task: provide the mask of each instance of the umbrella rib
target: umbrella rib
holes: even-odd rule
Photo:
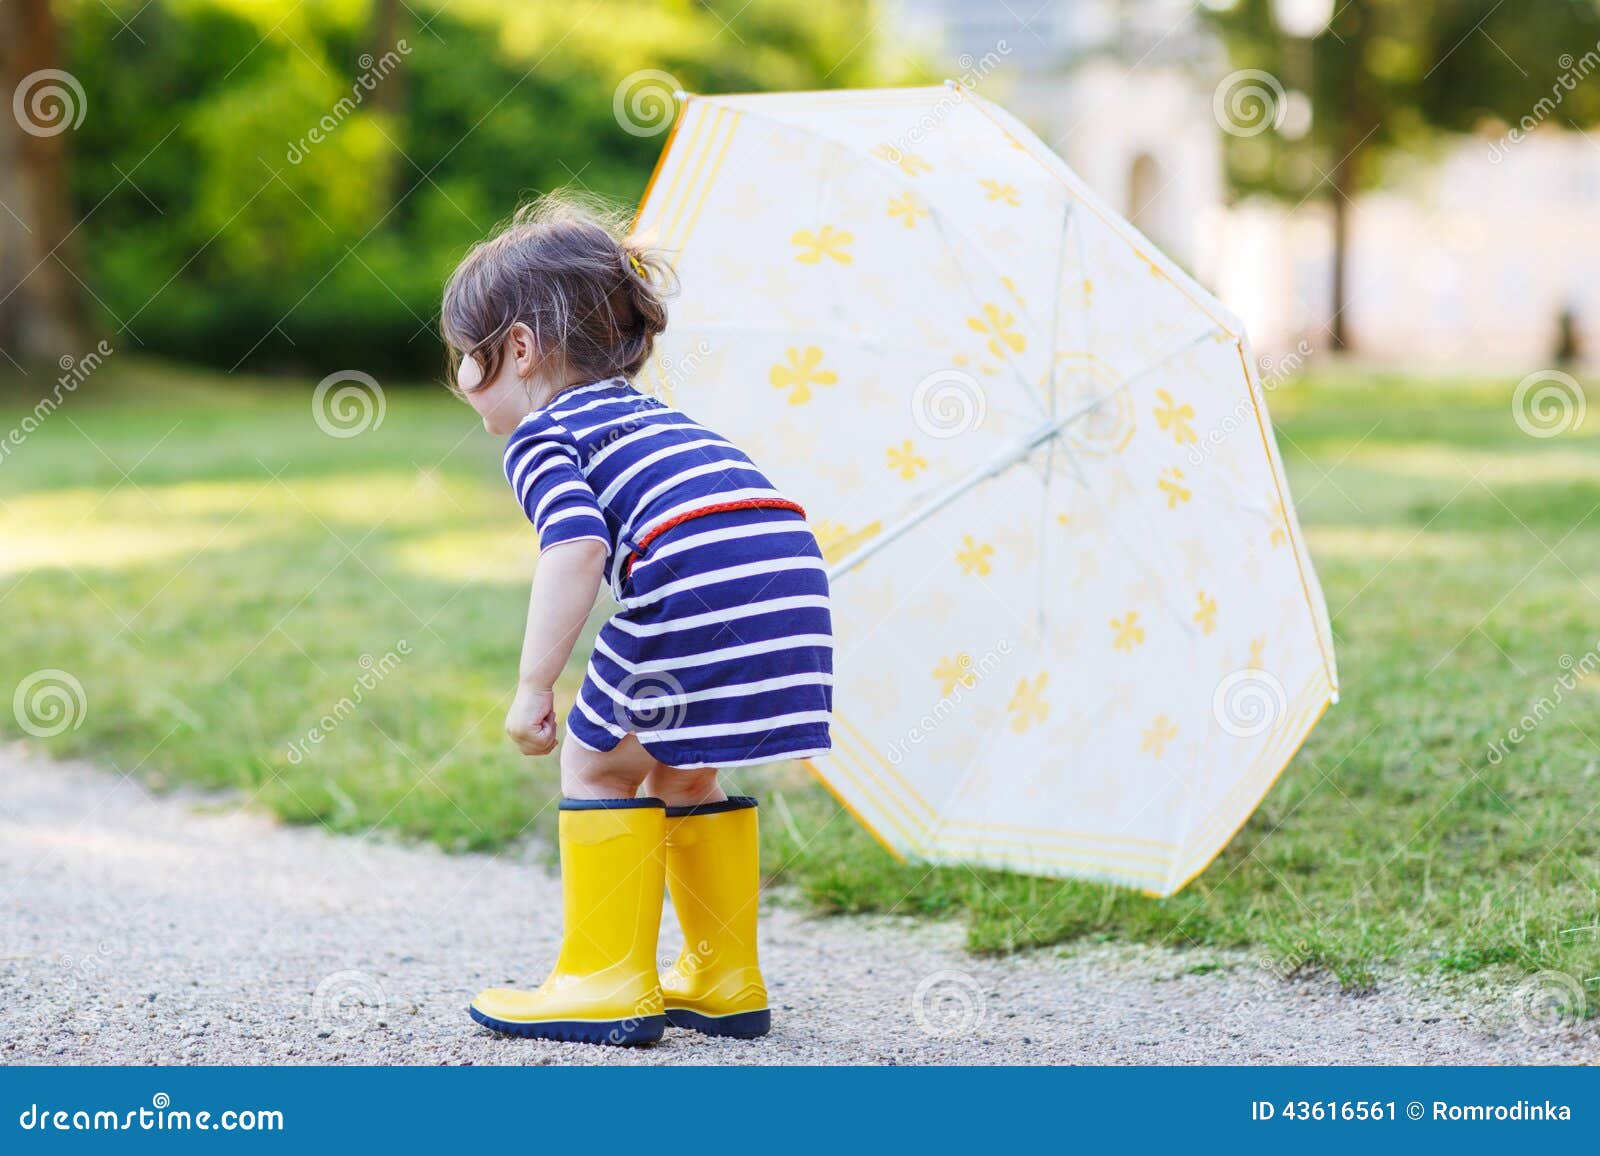
[[[1062,289],[1066,259],[1067,241],[1076,218],[1075,207],[1069,200],[1063,207],[1063,221],[1056,263],[1057,271],[1054,308],[1050,336],[1047,389],[1048,387],[1048,413],[1053,418],[1056,413],[1056,391],[1057,357],[1059,346],[1061,318],[1061,306],[1064,295]]]
[[[1002,472],[1054,437],[1061,428],[1098,407],[1111,395],[1124,387],[1126,383],[1084,404],[1063,418],[1043,424],[1016,445],[977,468],[951,487],[835,564],[828,572],[830,582],[858,566],[868,558],[924,521],[976,486]]]
[[[947,229],[947,215],[925,198],[924,203],[929,213],[930,221],[948,251],[965,270],[965,263],[961,258],[963,244],[971,249],[978,259],[977,263],[992,275],[1001,276],[993,264],[983,259],[982,252],[965,233],[950,221]],[[1052,413],[1051,405],[1028,380],[1022,368],[1009,353],[1002,353],[1001,361],[1010,371],[1025,394],[1033,399],[1040,413],[1048,415]],[[978,315],[983,315],[984,304],[975,290],[972,276],[962,276],[961,282]],[[957,244],[953,238],[959,238],[961,244]]]
[[[972,489],[1024,459],[1038,447],[1052,441],[1068,427],[1098,410],[1107,400],[1126,390],[1139,380],[1204,341],[1213,339],[1219,328],[1211,327],[1189,342],[1156,360],[1110,389],[1068,412],[1039,426],[1017,444],[974,470],[925,505],[909,514],[836,563],[829,569],[827,577],[832,583]]]
[[[1048,410],[1050,418],[1056,417],[1058,393],[1057,379],[1063,293],[1062,289],[1068,244],[1076,217],[1074,205],[1069,201],[1063,206],[1063,220],[1056,261],[1055,303],[1052,316],[1046,386]],[[1048,547],[1047,530],[1050,500],[1050,484],[1054,469],[1055,445],[1052,441],[1045,457],[1039,512],[1040,559],[1038,563],[1039,592],[1038,627],[1041,635],[1046,628],[1045,597],[1047,566],[1043,556]]]

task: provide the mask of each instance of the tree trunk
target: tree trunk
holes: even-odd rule
[[[384,117],[383,130],[393,142],[397,154],[388,158],[388,165],[382,179],[388,194],[387,208],[406,194],[410,165],[399,151],[405,148],[405,115],[408,96],[405,55],[398,46],[412,26],[410,9],[398,0],[374,0],[369,36],[371,67],[376,82],[369,105]]]
[[[1329,329],[1331,347],[1339,353],[1349,349],[1349,340],[1346,311],[1348,290],[1347,283],[1350,202],[1344,184],[1343,165],[1334,180],[1332,243],[1331,318]]]
[[[22,116],[13,116],[11,107],[0,111],[0,161],[7,173],[0,181],[0,223],[0,332],[7,355],[21,361],[77,356],[83,344],[83,308],[78,283],[71,273],[73,219],[67,180],[65,141],[85,111],[78,82],[33,74],[60,69],[61,59],[58,29],[48,0],[0,0],[0,96],[12,97],[30,76],[20,98]],[[50,94],[35,100],[44,89]]]
[[[16,291],[27,270],[25,259],[29,243],[29,235],[16,211],[22,200],[20,183],[17,178],[18,165],[13,132],[6,131],[10,112],[0,112],[0,361],[12,360],[20,350],[23,299]],[[4,15],[0,12],[0,28],[4,27]]]

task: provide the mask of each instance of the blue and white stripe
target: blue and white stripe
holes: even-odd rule
[[[790,511],[769,509],[732,511],[694,518],[661,534],[640,554],[636,544],[664,522],[707,505],[748,498],[783,498],[747,456],[731,443],[675,410],[615,379],[571,389],[523,420],[508,442],[504,463],[508,480],[545,548],[586,538],[606,544],[611,588],[621,608],[602,628],[568,723],[573,738],[591,749],[607,751],[632,732],[658,760],[675,767],[730,766],[818,754],[828,749],[832,690],[832,639],[825,565],[806,521]],[[637,553],[630,575],[623,574],[629,555]]]

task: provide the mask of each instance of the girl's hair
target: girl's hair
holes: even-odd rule
[[[642,369],[667,321],[665,299],[674,285],[672,270],[659,255],[624,234],[626,217],[601,203],[565,191],[548,194],[520,207],[502,230],[472,248],[453,273],[444,289],[440,331],[450,350],[452,387],[463,356],[478,359],[486,382],[498,373],[505,342],[514,323],[522,322],[532,330],[539,356],[563,379],[598,380],[618,376],[632,378]]]

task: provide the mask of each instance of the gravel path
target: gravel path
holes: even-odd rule
[[[769,902],[763,910],[764,962],[774,1002],[774,1033],[756,1042],[715,1041],[671,1029],[659,1046],[630,1050],[499,1039],[469,1022],[464,1006],[476,988],[494,983],[537,984],[559,941],[559,884],[532,856],[458,856],[292,828],[196,798],[153,798],[137,785],[78,764],[52,764],[0,746],[0,1061],[12,1063],[754,1063],[1423,1063],[1594,1062],[1600,1055],[1594,1027],[1533,1035],[1506,1027],[1493,1034],[1431,996],[1394,982],[1361,999],[1340,994],[1327,980],[1283,982],[1238,958],[1100,945],[996,960],[965,955],[959,928],[901,920],[821,919]]]

